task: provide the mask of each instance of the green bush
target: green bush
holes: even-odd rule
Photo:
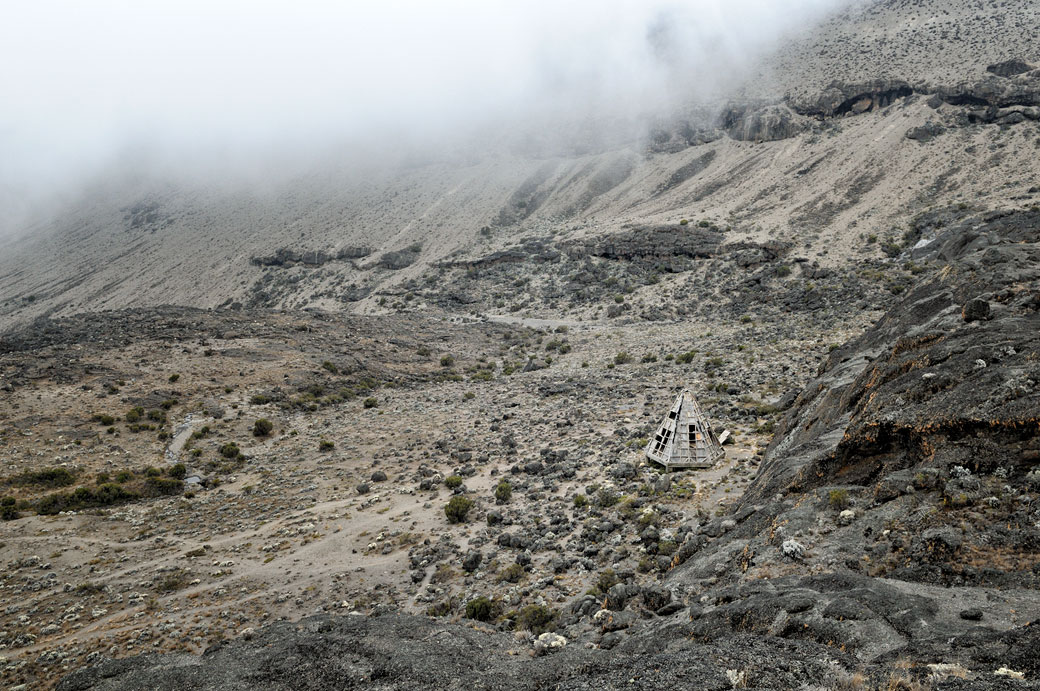
[[[576,494],[573,500],[574,506],[578,508],[583,508],[587,506],[589,502],[587,497],[583,494]]]
[[[467,602],[465,609],[465,616],[466,618],[484,622],[490,621],[493,617],[494,613],[494,605],[491,600],[484,596],[481,596]]]
[[[619,495],[607,489],[600,489],[596,496],[596,501],[597,505],[603,508],[608,508],[617,504],[620,499]]]
[[[363,400],[363,405],[365,409],[370,409],[374,408],[378,406],[378,401],[374,397],[370,397]]]
[[[502,571],[499,577],[500,581],[512,583],[517,583],[524,577],[525,573],[523,568],[520,564],[514,563]]]
[[[454,357],[450,355],[444,355],[440,360],[440,365],[443,367],[451,367],[454,365],[455,361]]]
[[[447,477],[444,482],[446,487],[449,489],[454,489],[459,487],[463,484],[463,480],[460,476],[456,475],[452,475]]]
[[[95,416],[95,420],[101,424],[105,426],[110,426],[114,424],[116,420],[114,416],[107,414],[100,414]]]
[[[505,480],[501,480],[495,488],[495,495],[496,503],[501,504],[507,503],[511,499],[512,493],[512,489],[510,483]]]
[[[255,420],[252,431],[253,435],[257,437],[263,437],[269,435],[273,429],[273,423],[265,418]]]
[[[58,487],[72,485],[75,481],[75,476],[65,468],[57,467],[43,469],[38,471],[26,471],[14,477],[9,484],[20,486],[32,485],[46,487]]]
[[[131,409],[125,414],[125,421],[129,423],[134,423],[139,421],[144,415],[144,409],[139,406]]]
[[[175,478],[182,481],[186,476],[187,472],[186,465],[182,463],[178,463],[168,468],[167,473],[171,478]]]
[[[146,477],[157,477],[161,475],[161,471],[157,468],[153,466],[149,466],[145,468],[144,473]]]
[[[145,482],[143,495],[147,497],[154,497],[178,494],[183,490],[183,484],[182,480],[174,478],[154,477],[148,477]]]
[[[547,607],[539,605],[528,605],[521,610],[516,621],[516,628],[520,630],[527,630],[536,636],[556,629],[557,612]]]
[[[609,589],[620,582],[620,581],[613,569],[606,569],[600,573],[595,584],[595,589],[601,594],[606,594]]]
[[[852,504],[847,490],[837,489],[835,490],[831,490],[828,495],[828,505],[833,509],[840,511],[845,509]]]
[[[220,447],[219,450],[220,455],[228,459],[238,459],[241,455],[241,451],[235,442],[228,442]]]
[[[319,451],[325,452],[334,450],[335,446],[335,443],[329,440],[321,440],[319,444]]]
[[[474,505],[473,501],[463,496],[459,495],[451,498],[444,510],[447,517],[450,523],[460,523],[465,521],[467,515]]]
[[[633,357],[626,351],[622,351],[616,354],[613,361],[615,365],[621,365],[630,363],[633,361]]]
[[[126,490],[118,484],[109,483],[92,490],[87,487],[80,487],[72,492],[53,493],[42,498],[37,502],[34,508],[40,515],[52,515],[65,511],[106,506],[138,498],[136,493]]]

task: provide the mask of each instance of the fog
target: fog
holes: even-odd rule
[[[199,171],[214,167],[257,171],[257,161],[281,161],[288,155],[298,164],[342,146],[376,152],[391,144],[398,151],[471,137],[552,127],[553,122],[631,122],[663,114],[680,105],[720,94],[785,34],[818,18],[843,0],[438,0],[330,1],[210,0],[36,0],[8,5],[0,29],[0,227],[12,228],[25,212],[76,189],[83,181],[131,163],[160,170]]]

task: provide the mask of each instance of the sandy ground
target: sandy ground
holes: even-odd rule
[[[0,400],[0,451],[9,494],[25,500],[91,483],[97,473],[185,462],[189,473],[220,481],[207,489],[191,486],[189,494],[43,517],[23,509],[21,518],[0,523],[0,556],[8,565],[0,589],[2,643],[7,647],[6,678],[45,681],[98,652],[121,657],[146,650],[201,649],[277,617],[295,618],[317,611],[370,611],[385,606],[421,613],[436,603],[495,591],[513,606],[539,601],[558,606],[587,590],[604,568],[635,569],[640,550],[608,550],[542,585],[554,558],[568,549],[534,549],[531,570],[516,584],[498,581],[513,554],[495,548],[498,534],[525,530],[560,513],[579,527],[594,515],[573,507],[573,498],[596,485],[635,497],[654,472],[626,482],[608,473],[618,463],[643,464],[641,443],[682,385],[699,386],[697,367],[662,359],[690,333],[690,324],[567,329],[573,349],[544,370],[505,376],[501,370],[501,333],[513,334],[531,350],[561,324],[530,321],[523,326],[451,324],[451,317],[427,323],[425,336],[402,336],[423,322],[414,319],[387,333],[387,319],[342,326],[337,321],[275,314],[227,326],[227,338],[177,344],[145,332],[116,347],[88,350],[76,342],[3,357],[4,377],[16,387]],[[654,499],[669,512],[662,525],[675,527],[736,499],[754,471],[769,434],[754,431],[761,418],[732,418],[726,411],[743,399],[700,390],[701,402],[737,439],[716,468],[675,474],[671,491]],[[373,391],[378,404],[367,409],[360,398],[306,412],[255,401],[254,395],[330,374],[320,366],[326,358],[396,371],[441,370],[438,352],[454,353],[457,373],[486,361],[497,364],[491,380],[421,381]],[[828,341],[844,337],[844,332],[764,345],[750,368],[735,361],[726,366],[747,371],[744,401],[777,397],[809,376]],[[173,390],[178,402],[167,411],[170,439],[158,440],[155,431],[131,432],[127,422],[116,420],[113,435],[92,417],[104,411],[119,417],[136,402]],[[469,522],[452,526],[442,511],[452,493],[441,485],[421,491],[423,475],[464,473],[465,495],[477,501]],[[547,480],[510,470],[541,458],[543,449],[568,452],[578,472],[571,479]],[[10,484],[24,469],[65,467],[77,476],[71,487],[52,489]],[[716,327],[710,347],[731,351],[750,326]],[[617,351],[659,353],[661,360],[607,368]],[[460,568],[461,557],[474,548],[485,555],[480,569],[471,577]],[[247,459],[227,464],[216,451],[226,441],[236,441]],[[502,477],[514,484],[513,500],[496,506],[492,492]],[[270,437],[254,438],[249,430],[259,416],[275,423]],[[421,365],[414,364],[419,338],[440,345]],[[424,568],[414,569],[412,556],[440,546]],[[513,524],[489,526],[484,516],[496,509]],[[781,381],[753,375],[780,368],[789,367]],[[547,396],[546,389],[564,383],[575,388]],[[103,388],[115,380],[124,382],[114,394]],[[515,438],[515,450],[502,445],[505,434]],[[386,473],[387,481],[371,481],[375,471]],[[249,322],[263,335],[244,332]]]

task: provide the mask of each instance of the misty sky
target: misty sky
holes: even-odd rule
[[[245,0],[26,0],[6,3],[0,21],[0,199],[32,195],[38,188],[59,187],[137,147],[182,154],[270,147],[319,147],[331,140],[406,135],[417,140],[492,122],[512,123],[538,116],[628,115],[686,99],[729,79],[731,71],[782,33],[804,23],[841,0],[468,0],[345,0],[340,2]]]

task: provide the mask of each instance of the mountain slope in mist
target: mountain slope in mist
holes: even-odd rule
[[[502,133],[493,145],[461,145],[439,155],[393,163],[357,165],[351,155],[326,154],[314,165],[296,163],[296,172],[242,179],[231,173],[192,180],[155,172],[104,177],[59,212],[27,228],[20,241],[8,241],[0,258],[0,325],[11,325],[35,317],[138,305],[179,304],[206,307],[243,304],[378,311],[380,296],[447,260],[484,255],[530,237],[574,237],[615,232],[628,224],[708,219],[741,240],[787,242],[822,264],[842,263],[852,256],[879,256],[884,242],[899,240],[911,215],[954,204],[983,209],[1035,201],[1036,120],[1030,105],[1040,92],[1035,72],[1004,78],[987,74],[986,66],[1011,56],[1030,60],[1040,16],[1033,6],[999,7],[995,2],[915,3],[888,0],[854,5],[780,48],[745,85],[745,94],[791,92],[791,98],[762,109],[759,101],[720,102],[662,120],[649,133],[596,140],[562,155],[522,133]],[[277,300],[259,300],[265,258],[280,251],[320,253],[344,258],[307,274]],[[1006,103],[955,91],[961,82],[976,83],[983,97],[1001,90],[1018,95]],[[814,102],[836,99],[849,104],[821,112]],[[838,92],[823,89],[834,80],[845,80]],[[403,251],[409,256],[384,262],[382,256]],[[985,114],[997,104],[1019,110]],[[343,297],[361,285],[364,299]]]

